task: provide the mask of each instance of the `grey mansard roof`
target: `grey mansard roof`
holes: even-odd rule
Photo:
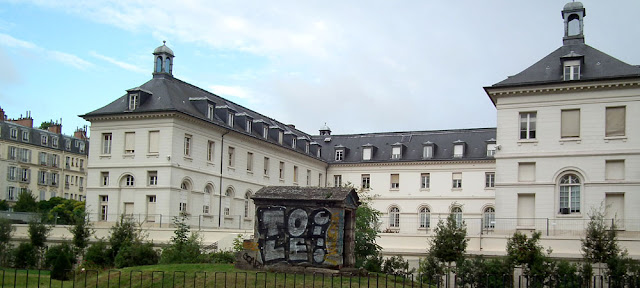
[[[640,67],[625,63],[584,43],[576,44],[564,45],[554,51],[523,71],[491,86],[492,87],[500,87],[543,84],[557,82],[567,82],[563,80],[563,59],[570,58],[578,58],[583,57],[580,79],[571,81],[582,81],[603,80],[617,78],[636,77],[640,76]]]
[[[475,129],[440,130],[434,131],[419,131],[375,133],[343,135],[313,136],[312,140],[322,145],[322,158],[329,163],[335,164],[342,163],[369,163],[392,162],[429,161],[481,160],[490,160],[494,157],[487,157],[487,143],[496,143],[496,128],[480,128]],[[453,146],[458,143],[464,145],[464,152],[461,158],[453,158]],[[433,158],[423,159],[423,147],[427,145],[433,145]],[[373,147],[372,160],[362,160],[363,147]],[[400,159],[392,159],[392,149],[395,145],[402,147]],[[344,160],[336,161],[334,151],[338,149],[345,149]]]

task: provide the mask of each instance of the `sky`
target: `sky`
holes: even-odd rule
[[[307,1],[118,0],[112,1],[46,0],[0,1],[0,106],[11,119],[30,112],[36,126],[47,120],[62,121],[64,134],[71,134],[79,127],[91,125],[78,116],[102,107],[152,78],[153,50],[164,42],[175,52],[173,71],[175,77],[313,135],[326,123],[334,134],[496,127],[496,111],[483,89],[525,69],[562,45],[563,27],[561,11],[566,1],[461,0],[457,1],[409,0]],[[639,0],[602,1],[582,1],[587,11],[584,24],[586,44],[630,64],[639,65],[640,22],[636,17],[640,7]]]

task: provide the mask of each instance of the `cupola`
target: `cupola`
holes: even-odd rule
[[[163,45],[155,49],[153,53],[154,57],[154,70],[153,75],[168,75],[172,76],[172,68],[174,55],[172,50],[166,46],[166,41],[163,41]]]
[[[326,122],[323,127],[320,128],[319,132],[321,136],[327,136],[331,135],[331,130],[326,124]]]
[[[570,2],[565,5],[562,11],[562,16],[564,20],[564,30],[563,45],[582,44],[584,43],[584,30],[583,19],[586,15],[586,10],[581,2]]]

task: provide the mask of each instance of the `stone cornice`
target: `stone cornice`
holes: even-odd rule
[[[435,165],[448,164],[446,165],[455,164],[464,164],[491,163],[495,163],[495,159],[480,159],[478,160],[455,160],[435,161],[431,160],[415,161],[410,161],[404,162],[400,161],[394,162],[369,162],[347,163],[329,163],[329,167],[352,167],[375,166],[387,166],[424,165]]]
[[[636,88],[640,87],[640,81],[634,80],[636,81],[625,81],[609,82],[603,83],[602,81],[586,82],[571,82],[566,84],[562,83],[561,84],[533,85],[518,87],[486,87],[486,90],[490,97],[514,95],[546,94],[551,94],[566,93],[582,91],[594,91],[615,89],[624,88]]]

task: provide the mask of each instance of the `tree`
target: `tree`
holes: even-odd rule
[[[116,257],[121,248],[125,246],[130,245],[134,242],[140,240],[140,235],[135,226],[135,224],[133,221],[126,217],[121,216],[119,221],[110,229],[110,235],[109,242],[111,247],[112,259]]]
[[[203,261],[201,250],[200,252],[201,240],[197,233],[190,233],[189,227],[186,223],[188,216],[185,214],[181,214],[180,217],[174,217],[173,221],[176,228],[174,231],[174,236],[171,237],[171,244],[162,250],[160,262],[165,264],[174,263],[197,263]]]
[[[69,280],[69,272],[73,267],[74,262],[75,264],[74,254],[71,247],[68,243],[62,243],[62,244],[54,246],[48,249],[46,253],[45,259],[46,267],[51,270],[51,278],[58,280]]]
[[[581,239],[583,256],[586,261],[590,263],[606,263],[615,256],[620,254],[621,250],[618,245],[616,231],[615,222],[612,223],[611,229],[608,229],[604,218],[605,216],[602,208],[596,209],[594,208],[589,214],[589,220],[585,233],[585,238]]]
[[[382,247],[376,243],[376,238],[378,238],[378,224],[381,213],[370,205],[372,197],[360,190],[359,194],[361,202],[360,206],[356,209],[355,238],[355,247],[354,251],[356,263],[355,262],[356,267],[363,267],[368,260],[372,260],[377,257]]]
[[[514,233],[512,237],[507,240],[507,248],[508,260],[512,267],[516,265],[521,265],[523,270],[523,274],[532,278],[534,282],[542,283],[552,269],[549,266],[551,262],[543,251],[543,247],[539,244],[541,233],[539,232],[534,232],[531,237],[526,237],[528,236],[519,232]],[[550,248],[547,251],[548,254],[552,253]]]
[[[9,206],[8,202],[4,199],[2,200],[0,200],[0,211],[8,211],[10,207]]]
[[[55,124],[53,120],[48,120],[50,121],[45,121],[40,124],[39,129],[43,130],[47,130],[50,127]]]
[[[36,212],[37,210],[37,202],[35,196],[29,191],[23,191],[19,193],[17,200],[13,208],[14,212]]]
[[[31,245],[35,251],[36,257],[38,260],[42,259],[42,255],[43,255],[47,238],[51,230],[51,227],[44,224],[40,222],[32,221],[29,223],[28,232],[31,244]]]
[[[73,236],[73,243],[75,255],[83,255],[85,249],[88,245],[88,242],[90,238],[95,232],[91,224],[83,211],[82,215],[76,216],[75,223],[69,230]]]
[[[449,263],[463,259],[465,255],[468,239],[466,239],[467,231],[465,222],[459,223],[454,214],[450,214],[445,221],[440,220],[434,230],[434,236],[430,244],[431,244],[428,252],[441,261]]]
[[[9,263],[10,257],[10,253],[12,246],[9,241],[11,240],[12,235],[15,230],[11,223],[8,219],[4,218],[0,218],[0,267],[6,267]]]

